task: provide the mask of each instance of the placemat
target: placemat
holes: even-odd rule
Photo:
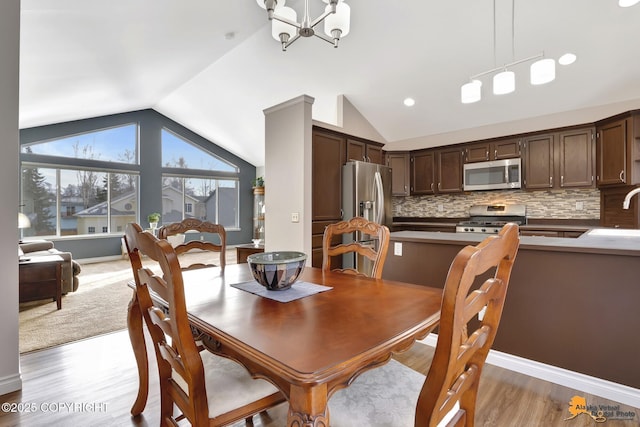
[[[325,286],[302,281],[295,282],[288,290],[270,291],[256,281],[250,281],[231,285],[231,286],[266,298],[285,303],[306,297],[318,293],[330,290],[333,288],[331,287]]]

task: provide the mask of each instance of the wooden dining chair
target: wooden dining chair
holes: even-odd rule
[[[330,224],[325,228],[323,238],[323,252],[322,271],[337,271],[345,273],[372,277],[377,279],[381,278],[389,244],[390,232],[386,226],[367,220],[361,217],[355,217],[349,220]],[[350,267],[346,268],[332,268],[332,262],[336,261],[334,257],[341,256],[346,253],[353,253],[361,259],[368,259],[371,263],[371,273],[367,274]],[[356,240],[377,239],[375,246],[364,244],[354,240],[346,243],[342,243],[341,236],[352,234]]]
[[[253,379],[244,367],[232,360],[215,355],[207,351],[200,352],[194,340],[187,315],[182,273],[176,252],[169,242],[158,239],[150,233],[143,231],[134,224],[128,224],[126,231],[127,244],[134,256],[145,255],[157,260],[164,276],[157,275],[147,268],[139,268],[136,290],[143,315],[152,339],[158,365],[161,399],[161,426],[176,426],[179,421],[186,418],[192,426],[223,426],[244,419],[246,425],[252,425],[252,416],[286,400],[284,395],[270,383],[262,379]],[[167,311],[153,305],[149,289],[161,297],[168,305]],[[174,404],[182,414],[174,417]]]
[[[519,246],[518,225],[509,223],[503,227],[498,235],[488,237],[476,246],[468,246],[462,249],[453,260],[444,287],[438,338],[434,356],[427,377],[394,360],[376,369],[369,370],[356,379],[352,385],[335,393],[329,402],[331,425],[336,427],[356,425],[379,426],[473,426],[479,381],[486,357],[493,343],[502,313],[512,268]],[[477,287],[476,278],[482,281],[487,275],[491,275]]]
[[[222,273],[224,273],[226,262],[226,233],[225,229],[222,225],[213,223],[195,218],[187,218],[179,222],[169,224],[161,227],[158,231],[158,238],[166,240],[170,236],[186,233],[190,231],[196,231],[202,233],[210,233],[218,236],[219,243],[215,243],[207,240],[193,240],[178,244],[175,248],[176,253],[180,255],[195,249],[219,253],[220,259],[219,264]],[[182,267],[183,270],[188,270],[216,266],[212,263],[205,263],[197,262]]]

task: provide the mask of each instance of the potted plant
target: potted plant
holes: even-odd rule
[[[253,187],[254,188],[264,187],[264,180],[262,176],[258,177],[257,177],[252,181]]]
[[[151,229],[153,229],[157,228],[158,222],[160,221],[161,215],[160,213],[155,212],[150,214],[149,214],[147,218]]]

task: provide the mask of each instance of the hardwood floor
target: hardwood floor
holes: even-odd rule
[[[129,411],[137,389],[137,377],[134,359],[126,331],[121,331],[77,342],[27,354],[21,356],[23,387],[22,391],[0,396],[0,403],[16,404],[7,410],[4,405],[0,415],[0,426],[158,426],[157,376],[155,369],[155,358],[151,358],[151,372],[150,399],[142,416],[131,418]],[[589,405],[619,405],[613,402],[493,366],[487,364],[481,380],[476,422],[477,426],[546,426],[586,427],[596,425],[594,420],[583,413],[572,420],[564,421],[569,416],[568,403],[573,396],[582,396]],[[433,348],[417,343],[413,348],[397,357],[400,361],[424,373],[428,372]],[[272,427],[284,425],[286,418],[286,404],[270,410],[268,414],[254,417],[255,426]],[[635,419],[625,421],[608,419],[603,425],[610,427],[640,425],[638,415],[640,410],[620,405],[620,410],[636,412]],[[233,427],[243,427],[242,421]]]

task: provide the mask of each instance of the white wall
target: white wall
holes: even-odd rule
[[[19,370],[18,311],[18,262],[17,248],[18,240],[17,217],[19,201],[19,140],[18,119],[19,97],[19,44],[20,22],[20,0],[1,0],[0,5],[0,151],[0,181],[2,185],[2,202],[0,206],[0,269],[4,278],[0,283],[0,355],[0,395],[20,389],[22,385]]]
[[[312,110],[313,98],[304,95],[265,110],[265,234],[265,251],[292,250],[305,252],[308,256],[308,265],[311,259],[311,196]],[[299,213],[299,222],[295,223],[291,221],[291,213]]]

